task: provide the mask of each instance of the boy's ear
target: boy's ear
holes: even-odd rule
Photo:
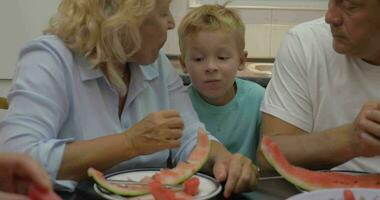
[[[184,74],[188,73],[185,62],[184,63],[184,59],[183,55],[180,55],[179,58],[179,60],[183,73],[186,73]]]
[[[245,51],[241,54],[240,60],[240,64],[238,68],[238,70],[244,70],[245,68],[246,61],[247,59],[248,53],[249,52]]]

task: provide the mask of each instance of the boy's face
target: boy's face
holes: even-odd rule
[[[204,100],[213,105],[223,105],[229,102],[235,96],[234,81],[238,69],[243,69],[245,64],[246,54],[238,44],[237,33],[235,33],[218,30],[219,31],[203,31],[187,37],[184,42],[184,46],[186,47],[185,54],[181,56],[181,62],[184,72],[189,74],[193,85],[198,91]]]

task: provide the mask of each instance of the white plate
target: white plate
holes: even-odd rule
[[[343,188],[341,189],[328,189],[320,190],[309,192],[304,192],[300,194],[298,194],[287,199],[288,200],[344,200],[344,196],[343,195],[344,190]],[[352,191],[355,197],[355,199],[360,200],[380,200],[380,190],[374,189],[351,188],[350,190]]]
[[[209,176],[203,174],[197,173],[195,176],[199,178],[200,182],[199,189],[199,193],[193,198],[196,200],[201,200],[208,199],[214,197],[220,193],[222,189],[221,185],[213,178]],[[105,176],[107,179],[122,180],[131,180],[138,181],[147,176],[152,177],[157,171],[158,173],[159,169],[140,169],[138,170],[128,170],[110,174]],[[110,200],[127,200],[131,198],[129,198],[109,193],[96,184],[94,184],[94,188],[95,192],[104,198]],[[152,198],[145,198],[150,199]],[[140,199],[146,199],[142,198]]]

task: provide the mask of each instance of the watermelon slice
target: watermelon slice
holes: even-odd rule
[[[336,172],[325,172],[313,171],[290,164],[280,150],[277,144],[273,143],[269,137],[264,136],[261,145],[261,149],[265,157],[270,164],[275,168],[277,172],[290,182],[306,190],[313,190],[333,188],[371,188],[380,189],[380,174],[353,175]]]
[[[146,177],[139,182],[144,183],[155,181],[163,185],[177,185],[183,182],[189,178],[197,172],[207,161],[211,146],[209,141],[208,136],[202,129],[198,129],[197,144],[189,156],[187,162],[179,162],[175,168],[171,169],[161,169],[159,173],[154,174],[152,178]],[[119,184],[108,182],[100,171],[98,171],[93,168],[88,168],[88,176],[93,178],[98,185],[107,190],[115,194],[123,196],[136,196],[145,194],[149,193],[149,189],[148,184],[139,184],[133,185],[129,183],[128,185],[124,184]],[[185,196],[182,198],[186,199],[187,194],[179,192],[175,192],[176,196]],[[195,186],[191,186],[193,187],[188,187],[188,189],[195,193]]]
[[[115,194],[121,195],[124,196],[134,196],[141,195],[149,193],[149,189],[147,185],[137,184],[136,185],[130,184],[120,184],[108,182],[105,178],[101,172],[93,168],[89,168],[88,171],[88,176],[93,178],[98,185],[107,190]]]
[[[352,191],[348,189],[345,189],[343,193],[344,195],[344,200],[355,200],[355,197]]]
[[[200,178],[194,177],[190,179],[185,181],[184,184],[184,192],[189,195],[194,196],[198,194],[199,190],[200,180],[198,179]]]
[[[34,200],[63,200],[53,191],[44,191],[38,188],[37,186],[33,185],[31,186],[30,187],[28,193],[29,199]]]
[[[162,169],[157,173],[153,177],[153,178],[163,184],[171,185],[175,185],[179,184],[183,182],[189,178],[202,168],[202,167],[206,162],[208,160],[208,156],[210,152],[211,145],[207,135],[202,129],[198,130],[197,144],[195,148],[188,157],[187,162],[179,162],[175,168],[171,169]]]
[[[155,180],[154,180],[149,183],[149,189],[155,200],[188,200],[193,199],[193,197],[189,195],[182,192],[175,192],[168,189],[163,185],[159,182]]]

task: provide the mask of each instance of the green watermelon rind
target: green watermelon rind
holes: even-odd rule
[[[262,140],[261,149],[263,153],[264,156],[269,163],[283,178],[292,183],[295,185],[296,185],[302,189],[309,191],[318,189],[320,188],[315,188],[308,185],[302,181],[301,181],[289,174],[282,168],[281,168],[279,162],[278,164],[273,156],[273,151],[271,150],[269,145],[273,145],[272,141],[266,141],[270,138],[264,136]]]
[[[198,165],[196,165],[195,169],[194,167],[195,173],[199,171],[206,163],[208,160],[211,150],[211,142],[208,138],[208,134],[204,132],[203,131],[201,128],[199,131],[198,129],[198,134],[204,134],[205,137],[207,137],[207,144],[208,142],[206,149],[207,147],[207,152],[205,156],[204,156],[202,160],[199,161]],[[197,151],[196,150],[198,146],[198,144],[194,149],[193,151]],[[191,157],[191,153],[188,157],[190,158]],[[193,162],[189,161],[188,162],[195,164]]]
[[[187,172],[185,173],[181,173],[181,176],[177,177],[178,178],[168,177],[166,179],[164,174],[164,178],[157,178],[162,184],[171,185],[177,185],[182,183],[191,177],[201,169],[207,161],[210,153],[211,151],[211,143],[209,139],[208,138],[208,134],[206,133],[201,129],[199,129],[198,132],[198,140],[197,144],[193,150],[189,155],[188,158],[191,158],[198,151],[202,151],[200,150],[206,149],[206,152],[204,156],[201,156],[201,159],[197,160],[188,160],[182,164],[192,167],[192,170],[185,171]],[[171,169],[166,169],[162,171],[157,173],[154,177],[161,176],[163,171],[165,174],[165,170],[173,171],[178,170],[178,164],[175,168]],[[207,146],[205,147],[201,146],[202,139],[207,140]]]
[[[278,146],[274,143],[273,143],[269,137],[264,136],[261,143],[261,149],[264,156],[267,160],[275,169],[280,175],[288,181],[301,188],[309,191],[322,189],[335,188],[371,188],[380,189],[380,174],[354,175],[344,174],[335,172],[322,172],[314,171],[299,167],[293,165],[288,162],[285,157],[281,152]]]
[[[197,160],[197,159],[191,161],[191,163],[184,162],[183,164],[188,166],[192,168],[191,170],[187,170],[186,173],[181,173],[180,172],[181,176],[175,179],[171,178],[173,180],[168,179],[164,179],[160,180],[161,184],[170,185],[177,185],[182,183],[191,177],[200,170],[207,161],[211,150],[211,143],[208,138],[208,134],[202,130],[198,130],[198,143],[188,157],[189,158],[191,157],[192,153],[198,151],[203,148],[205,149],[205,155],[200,157],[201,159]],[[149,193],[149,189],[143,190],[130,189],[119,187],[115,185],[110,184],[104,177],[102,173],[93,168],[88,168],[88,176],[92,178],[99,186],[112,193],[122,196],[137,196],[147,194]],[[204,147],[199,144],[202,139],[207,141],[207,145],[208,146]],[[175,170],[175,168],[170,170]],[[160,172],[156,173],[159,174]],[[205,141],[202,142],[205,143]]]
[[[108,182],[106,180],[101,172],[93,168],[89,168],[87,172],[89,177],[93,178],[93,179],[97,184],[98,185],[104,189],[114,194],[116,194],[122,196],[137,196],[147,194],[149,193],[149,189],[147,188],[139,190],[135,189],[129,189],[116,186],[118,185],[113,185]]]

